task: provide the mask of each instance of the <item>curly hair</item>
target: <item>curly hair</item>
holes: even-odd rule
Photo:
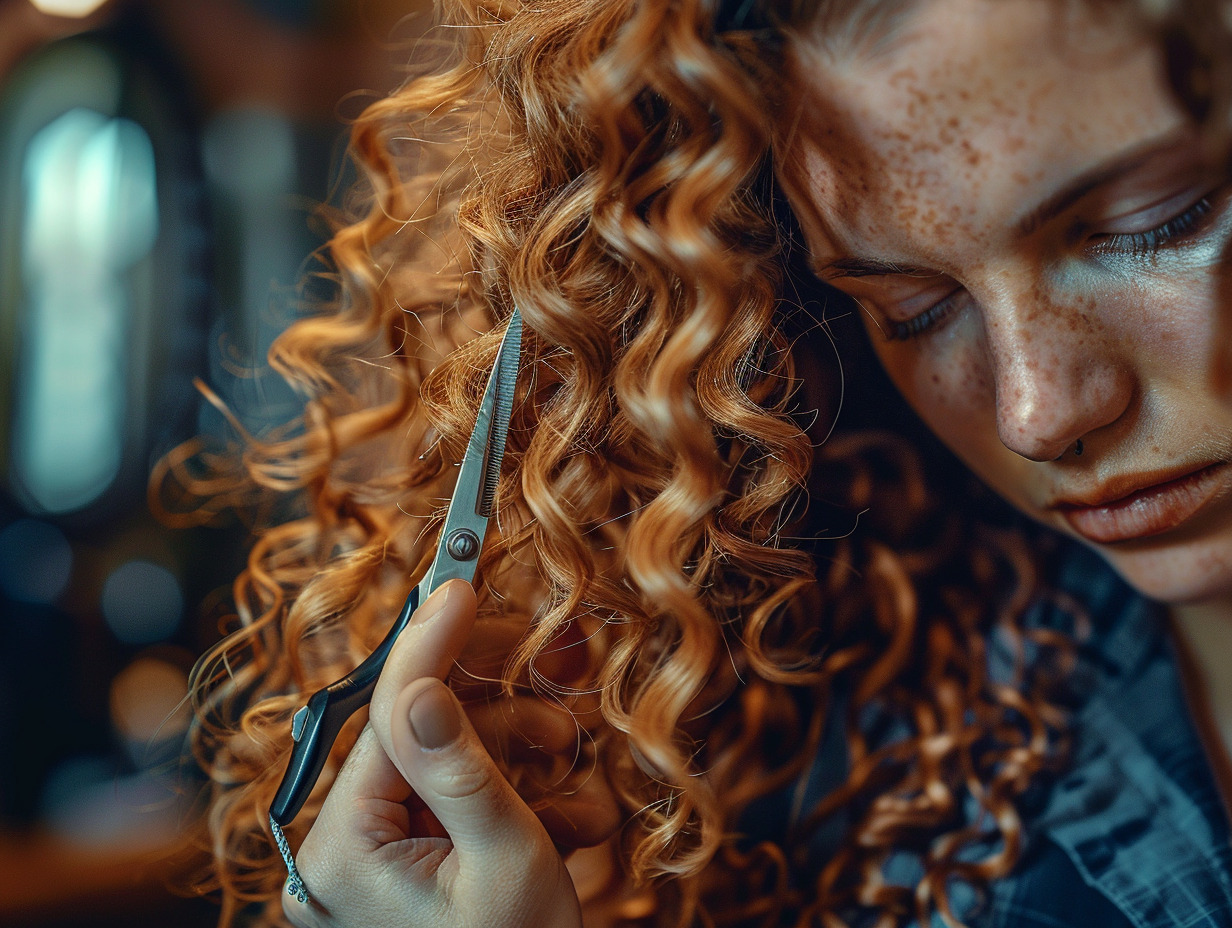
[[[948,887],[955,878],[980,886],[1008,872],[1023,849],[1017,802],[1064,754],[1064,715],[1053,694],[1070,650],[1064,635],[1025,627],[1024,614],[1045,587],[1034,550],[1019,532],[985,528],[977,545],[963,507],[948,505],[908,441],[874,430],[828,430],[838,405],[840,372],[821,367],[824,335],[773,180],[773,127],[781,107],[768,66],[783,30],[817,15],[818,2],[766,3],[774,28],[716,29],[716,1],[452,0],[401,90],[370,107],[352,128],[352,154],[366,177],[353,221],[337,229],[325,254],[335,295],[279,337],[269,360],[305,397],[303,417],[267,436],[240,434],[234,448],[185,447],[155,474],[155,505],[184,522],[257,506],[260,529],[235,588],[235,627],[197,666],[194,752],[213,783],[204,832],[214,867],[201,886],[222,889],[224,925],[255,904],[264,923],[280,923],[281,865],[265,817],[290,749],[289,718],[309,694],[349,670],[377,643],[428,559],[504,321],[516,303],[526,322],[523,362],[492,532],[479,565],[480,623],[450,682],[471,705],[529,692],[568,708],[578,721],[577,748],[562,768],[499,758],[522,793],[539,803],[599,776],[625,813],[616,878],[649,887],[624,914],[659,924],[844,924],[870,914],[890,925],[938,912],[953,925]],[[786,789],[810,766],[829,725],[840,725],[849,764],[836,789],[773,841],[742,833],[755,800]],[[291,835],[306,829],[359,730],[353,719]],[[882,874],[891,853],[916,854],[924,874],[916,886],[892,886]],[[992,634],[1017,644],[1014,672],[994,680],[986,654]],[[819,868],[808,867],[809,843],[837,817],[844,836]],[[823,541],[825,512],[866,513],[860,531]]]

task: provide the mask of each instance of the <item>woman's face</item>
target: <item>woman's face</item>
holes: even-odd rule
[[[1165,88],[1158,49],[1117,15],[1058,0],[922,0],[869,31],[802,36],[792,43],[790,84],[798,93],[798,117],[781,147],[780,176],[806,233],[818,275],[858,300],[872,343],[894,382],[931,428],[989,484],[1030,516],[1091,545],[1143,593],[1178,604],[1232,592],[1232,416],[1211,383],[1212,340],[1216,322],[1215,273],[1232,224],[1227,185],[1204,158],[1202,145]]]

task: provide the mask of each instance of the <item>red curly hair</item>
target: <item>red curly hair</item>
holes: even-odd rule
[[[1064,717],[1049,695],[1069,649],[1062,637],[1021,626],[1043,583],[1026,541],[1011,531],[972,545],[969,521],[930,486],[915,452],[898,436],[845,429],[823,439],[838,408],[840,373],[825,368],[773,182],[774,127],[784,105],[769,69],[784,32],[815,17],[822,2],[761,3],[758,28],[716,29],[716,0],[549,1],[453,0],[417,51],[415,77],[356,121],[351,150],[366,179],[354,221],[338,229],[326,252],[336,296],[278,338],[270,361],[305,397],[303,418],[268,436],[241,435],[233,448],[185,447],[156,474],[157,506],[181,522],[259,506],[262,525],[235,588],[235,626],[196,668],[195,751],[213,786],[204,829],[227,926],[246,905],[263,906],[262,923],[280,924],[281,863],[268,834],[266,812],[290,751],[289,718],[309,694],[349,670],[377,643],[426,564],[504,321],[516,302],[527,324],[522,369],[493,531],[480,564],[481,623],[451,682],[473,706],[529,692],[570,709],[579,724],[576,748],[566,759],[502,758],[513,782],[534,805],[597,777],[625,813],[616,879],[650,887],[624,913],[657,924],[845,924],[863,911],[894,925],[938,911],[951,924],[948,881],[989,882],[1012,868],[1023,843],[1016,801],[1062,754]],[[810,766],[829,722],[842,726],[849,766],[839,786],[777,841],[740,838],[753,801],[784,789]],[[827,542],[795,545],[791,536],[819,530],[804,503],[810,496],[867,516],[858,532]],[[846,835],[818,873],[804,873],[809,839],[838,814]],[[1020,645],[1014,679],[992,680],[985,651],[993,630]],[[358,732],[347,728],[311,801],[290,831],[296,844]],[[887,884],[881,868],[894,851],[917,854],[925,874],[916,887]],[[870,710],[895,720],[898,736],[874,741],[866,732]],[[982,860],[961,852],[991,846]]]

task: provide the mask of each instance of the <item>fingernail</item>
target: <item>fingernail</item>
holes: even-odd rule
[[[443,612],[449,598],[452,582],[447,582],[435,590],[419,608],[412,620],[412,624],[420,624],[435,618]]]
[[[442,749],[456,740],[461,731],[461,721],[457,704],[443,683],[435,680],[417,695],[409,707],[408,716],[413,735],[422,748],[431,750]]]

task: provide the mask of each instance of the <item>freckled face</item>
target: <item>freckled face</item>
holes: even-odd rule
[[[820,275],[858,300],[874,347],[894,382],[931,428],[990,485],[1031,516],[1094,547],[1143,593],[1176,604],[1232,593],[1232,419],[1210,385],[1209,366],[1215,319],[1215,270],[1232,225],[1225,181],[1207,165],[1196,135],[1173,102],[1161,76],[1158,49],[1127,21],[1056,0],[921,0],[893,32],[874,43],[805,34],[792,45],[790,83],[799,94],[799,117],[780,146],[780,177],[804,228]]]

